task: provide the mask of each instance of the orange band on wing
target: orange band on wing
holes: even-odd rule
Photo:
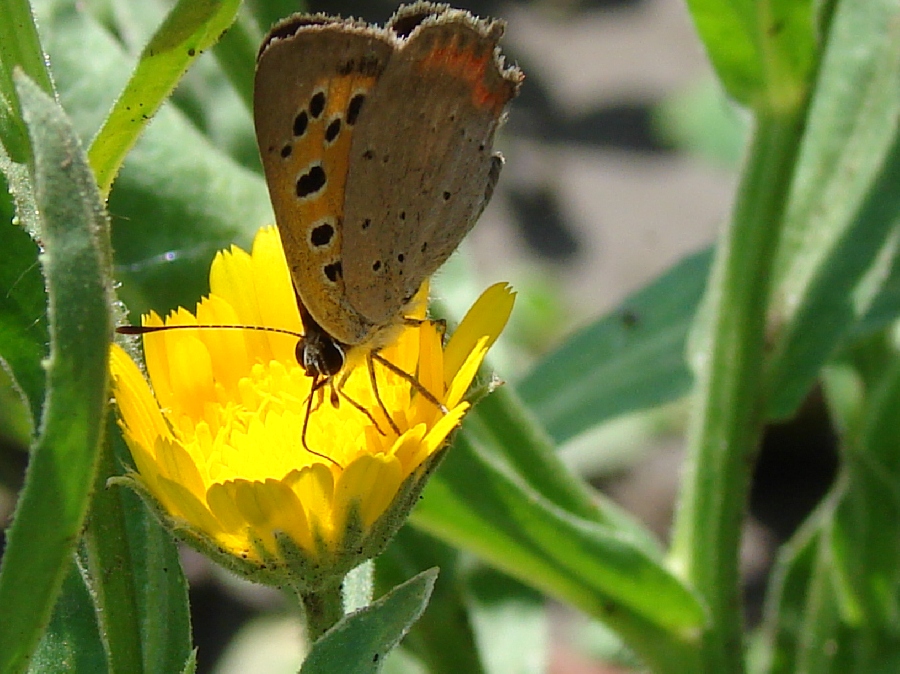
[[[473,103],[478,107],[491,109],[498,115],[510,98],[510,93],[504,89],[498,90],[492,90],[485,83],[488,66],[494,67],[492,48],[484,53],[478,53],[460,49],[458,45],[459,37],[455,35],[448,46],[435,48],[422,62],[422,67],[426,69],[432,68],[445,70],[455,77],[460,78],[471,85]]]

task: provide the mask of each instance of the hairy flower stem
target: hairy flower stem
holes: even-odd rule
[[[344,614],[342,594],[342,583],[336,583],[318,591],[312,592],[297,592],[303,605],[306,621],[307,636],[310,645],[342,618]]]

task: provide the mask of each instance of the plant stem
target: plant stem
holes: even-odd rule
[[[698,591],[710,610],[710,621],[703,645],[706,671],[721,674],[743,671],[742,616],[738,565],[741,531],[747,495],[764,421],[764,371],[766,312],[773,264],[803,125],[804,105],[798,110],[776,114],[760,111],[730,224],[724,231],[718,247],[706,297],[704,333],[699,348],[694,350],[696,369],[695,405],[689,431],[685,473],[676,518],[671,557],[673,567]]]
[[[298,592],[304,608],[308,641],[310,645],[343,617],[342,583],[338,582],[314,592]]]

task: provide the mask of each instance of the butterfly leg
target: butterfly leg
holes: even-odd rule
[[[374,369],[371,364],[371,361],[376,361],[389,370],[406,381],[427,400],[437,407],[443,414],[447,414],[449,411],[445,405],[440,401],[429,391],[412,375],[404,371],[373,350],[368,356],[370,363],[370,375],[374,381]]]
[[[351,372],[346,372],[341,378],[336,386],[337,390],[343,398],[357,410],[368,418],[378,432],[383,436],[387,435],[370,412],[361,404],[348,395],[344,390],[344,386]]]
[[[374,367],[373,359],[376,355],[376,352],[371,350],[367,353],[366,360],[367,366],[370,379],[374,394],[379,406],[390,424],[393,431],[399,436],[401,432],[394,421],[390,413],[387,409],[379,393]]]

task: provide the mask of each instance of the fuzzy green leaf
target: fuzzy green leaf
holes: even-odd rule
[[[52,94],[54,90],[33,17],[30,3],[26,0],[0,0],[0,15],[3,19],[0,23],[0,140],[11,160],[18,163],[25,163],[30,160],[31,153],[27,131],[21,115],[18,93],[14,84],[14,71],[19,68],[48,94]]]
[[[437,577],[437,570],[433,569],[422,573],[399,586],[367,607],[344,617],[315,642],[301,669],[301,674],[374,674],[380,670],[383,659],[399,642],[425,609]]]
[[[48,672],[100,672],[106,670],[106,656],[97,623],[97,617],[90,592],[73,557],[49,625],[40,642],[28,670],[37,674]]]
[[[92,589],[108,647],[111,671],[159,673],[179,672],[191,656],[192,650],[187,584],[181,569],[177,549],[173,540],[135,494],[118,486],[106,487],[106,478],[118,472],[121,463],[128,464],[127,451],[114,429],[110,436],[118,450],[119,461],[113,458],[111,447],[107,446],[101,458],[98,489],[94,498],[85,540]],[[108,569],[116,569],[118,573],[109,573]]]
[[[33,179],[43,253],[42,260],[49,298],[50,352],[47,364],[47,393],[41,432],[33,448],[25,485],[20,497],[0,569],[0,605],[11,619],[0,621],[0,671],[17,671],[25,666],[48,620],[59,589],[68,570],[68,561],[81,531],[92,487],[98,449],[102,439],[107,400],[107,354],[112,332],[110,313],[110,271],[107,221],[93,177],[72,127],[58,104],[27,78],[19,77],[17,85],[34,152]]]

